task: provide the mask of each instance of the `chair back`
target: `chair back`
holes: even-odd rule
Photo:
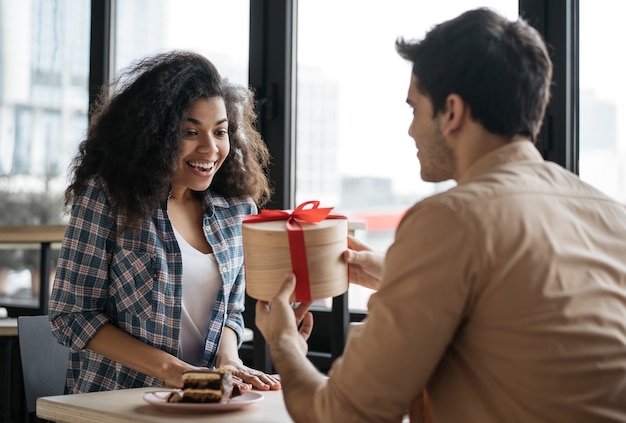
[[[63,395],[65,385],[69,354],[69,348],[59,343],[52,333],[47,315],[39,315],[35,316],[18,316],[18,335],[27,409],[29,413],[36,412],[36,398],[44,396]]]

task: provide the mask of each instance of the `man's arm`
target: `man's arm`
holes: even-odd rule
[[[355,422],[400,421],[412,402],[423,390],[441,360],[463,317],[469,289],[467,273],[475,245],[463,217],[445,203],[426,201],[408,211],[398,229],[396,239],[387,252],[380,289],[370,299],[367,319],[361,330],[351,335],[341,357],[334,362],[327,378],[313,370],[305,355],[306,349],[305,336],[297,331],[298,309],[295,317],[287,302],[294,284],[288,281],[272,303],[257,303],[257,325],[266,338],[276,367],[281,375],[287,406],[295,421],[330,421]]]
[[[273,363],[281,377],[281,384],[284,391],[285,401],[291,417],[297,422],[303,422],[314,421],[314,415],[311,411],[311,401],[317,390],[325,384],[325,378],[310,362],[306,356],[308,347],[306,342],[311,333],[313,322],[312,314],[307,310],[311,303],[301,303],[294,311],[289,302],[290,297],[295,288],[295,277],[292,273],[286,276],[282,287],[271,303],[263,301],[258,301],[256,307],[256,325],[262,333],[269,346],[271,356]]]

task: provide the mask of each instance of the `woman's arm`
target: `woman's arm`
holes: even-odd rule
[[[71,214],[61,247],[54,283],[49,302],[49,313],[52,331],[59,341],[74,351],[82,350],[96,333],[110,318],[103,312],[108,297],[109,285],[108,271],[111,258],[108,249],[115,237],[113,230],[115,222],[104,188],[92,179],[87,185],[84,192],[75,198],[72,207]]]
[[[182,388],[182,373],[189,370],[197,370],[198,368],[183,361],[162,350],[148,345],[134,338],[127,333],[107,322],[95,335],[87,345],[90,350],[137,371],[164,381],[167,387]]]

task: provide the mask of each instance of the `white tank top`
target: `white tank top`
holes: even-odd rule
[[[174,227],[174,233],[181,251],[183,272],[182,277],[183,284],[181,329],[179,342],[180,348],[179,358],[193,365],[200,366],[204,355],[205,343],[213,311],[221,284],[221,280],[216,259],[212,253],[205,254],[191,246]]]

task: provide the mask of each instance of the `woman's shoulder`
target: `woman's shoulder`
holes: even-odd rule
[[[111,195],[106,183],[102,177],[98,175],[95,175],[87,179],[83,188],[77,195],[77,199],[81,199],[90,201],[103,202],[111,203]]]
[[[94,176],[85,181],[84,185],[78,193],[74,196],[71,208],[71,214],[69,226],[82,226],[90,228],[89,231],[96,227],[103,228],[112,228],[117,217],[116,208],[112,201],[109,191],[104,182],[100,177]]]

